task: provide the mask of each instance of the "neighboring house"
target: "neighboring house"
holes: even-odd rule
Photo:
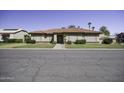
[[[96,31],[80,28],[62,28],[60,29],[53,29],[37,31],[30,32],[32,40],[33,39],[37,41],[35,42],[47,42],[54,41],[58,43],[64,43],[68,41],[76,42],[75,41],[77,40],[86,39],[87,42],[99,42],[99,36],[101,33]]]
[[[114,35],[107,36],[113,40],[113,43],[116,43],[116,36],[115,35]]]
[[[24,42],[24,36],[28,34],[29,33],[25,30],[19,29],[0,29],[0,41],[4,41],[2,39],[3,34],[4,35],[8,36],[8,39],[23,39]]]
[[[117,37],[123,44],[124,42],[124,32],[121,32],[121,33],[117,35]]]

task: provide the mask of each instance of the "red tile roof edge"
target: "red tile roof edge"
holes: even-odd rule
[[[85,29],[79,28],[81,29],[77,28],[72,28],[68,29],[66,28],[64,29],[54,29],[42,30],[30,32],[30,34],[48,34],[61,33],[102,33],[98,31],[96,31]],[[75,30],[76,30],[76,31],[75,32]]]

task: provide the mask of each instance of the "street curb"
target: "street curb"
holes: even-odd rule
[[[100,49],[96,48],[85,48],[81,49],[73,48],[75,49],[71,48],[67,48],[61,49],[47,48],[0,48],[0,50],[51,50],[49,51],[54,50],[63,50],[61,51],[65,50],[63,51],[68,50],[66,51],[70,50],[68,51],[72,50],[70,51],[79,50],[85,50],[83,51],[88,50],[124,50],[124,49],[119,49],[115,48],[111,49],[113,48],[110,49],[106,48],[98,48]]]

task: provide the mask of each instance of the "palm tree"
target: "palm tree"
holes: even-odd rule
[[[92,23],[90,21],[88,24],[89,28],[90,31],[91,25]]]
[[[92,27],[93,32],[95,28],[96,27]]]

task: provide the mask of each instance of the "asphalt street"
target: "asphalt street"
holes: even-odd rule
[[[0,81],[3,82],[9,81],[10,82],[119,82],[124,81],[124,50],[37,50],[27,49],[29,50],[23,49],[0,49]]]

